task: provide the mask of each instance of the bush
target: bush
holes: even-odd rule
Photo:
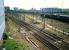
[[[3,33],[3,38],[5,41],[8,37],[9,36],[5,33]]]

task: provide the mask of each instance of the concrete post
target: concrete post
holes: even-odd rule
[[[4,0],[0,0],[0,46],[2,43],[3,34],[5,27],[5,19],[4,8]]]

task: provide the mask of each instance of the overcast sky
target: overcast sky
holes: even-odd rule
[[[62,0],[5,0],[4,3],[5,6],[10,6],[11,8],[15,7],[27,9],[31,9],[32,7],[38,9],[42,7],[42,8],[49,7],[55,7],[62,8]],[[63,0],[63,8],[69,8],[69,0]]]

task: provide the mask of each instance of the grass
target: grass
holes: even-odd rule
[[[6,40],[4,40],[5,43],[4,43],[4,45],[3,45],[7,50],[34,50],[32,47],[30,43],[28,43],[25,39],[20,39],[21,38],[13,37],[13,34],[15,34],[18,33],[19,27],[13,22],[8,18],[7,22],[6,22],[6,33],[7,33],[8,38]],[[10,39],[9,37],[11,37]],[[11,38],[13,38],[11,39]],[[19,36],[20,37],[20,36]]]
[[[19,45],[18,44],[15,40],[9,39],[5,41],[6,43],[4,45],[7,50],[18,50]]]
[[[4,45],[4,47],[8,50],[30,50],[29,46],[26,46],[28,45],[24,42],[25,43],[21,43],[14,39],[8,39],[4,42],[6,42]]]

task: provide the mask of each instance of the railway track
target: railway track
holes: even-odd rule
[[[16,19],[17,19],[13,17],[13,18],[9,17],[19,25],[28,28],[28,29],[34,29],[33,32],[36,32],[34,30],[36,30],[37,32],[41,32],[43,34],[43,36],[48,37],[50,39],[56,42],[59,44],[63,45],[64,48],[67,50],[69,49],[69,44],[64,41],[63,40],[61,37],[59,37],[54,34],[49,34],[43,30],[40,29],[35,27],[35,26],[33,26],[27,23]],[[35,33],[37,37],[36,37],[39,41],[41,41],[45,46],[48,47],[50,50],[61,50],[56,46],[52,44],[50,42],[43,38],[44,38]],[[58,41],[61,41],[61,42]],[[62,42],[62,43],[61,43]]]
[[[37,34],[34,35],[36,38],[37,39],[47,47],[51,50],[61,50],[55,46],[48,41],[43,38]]]

